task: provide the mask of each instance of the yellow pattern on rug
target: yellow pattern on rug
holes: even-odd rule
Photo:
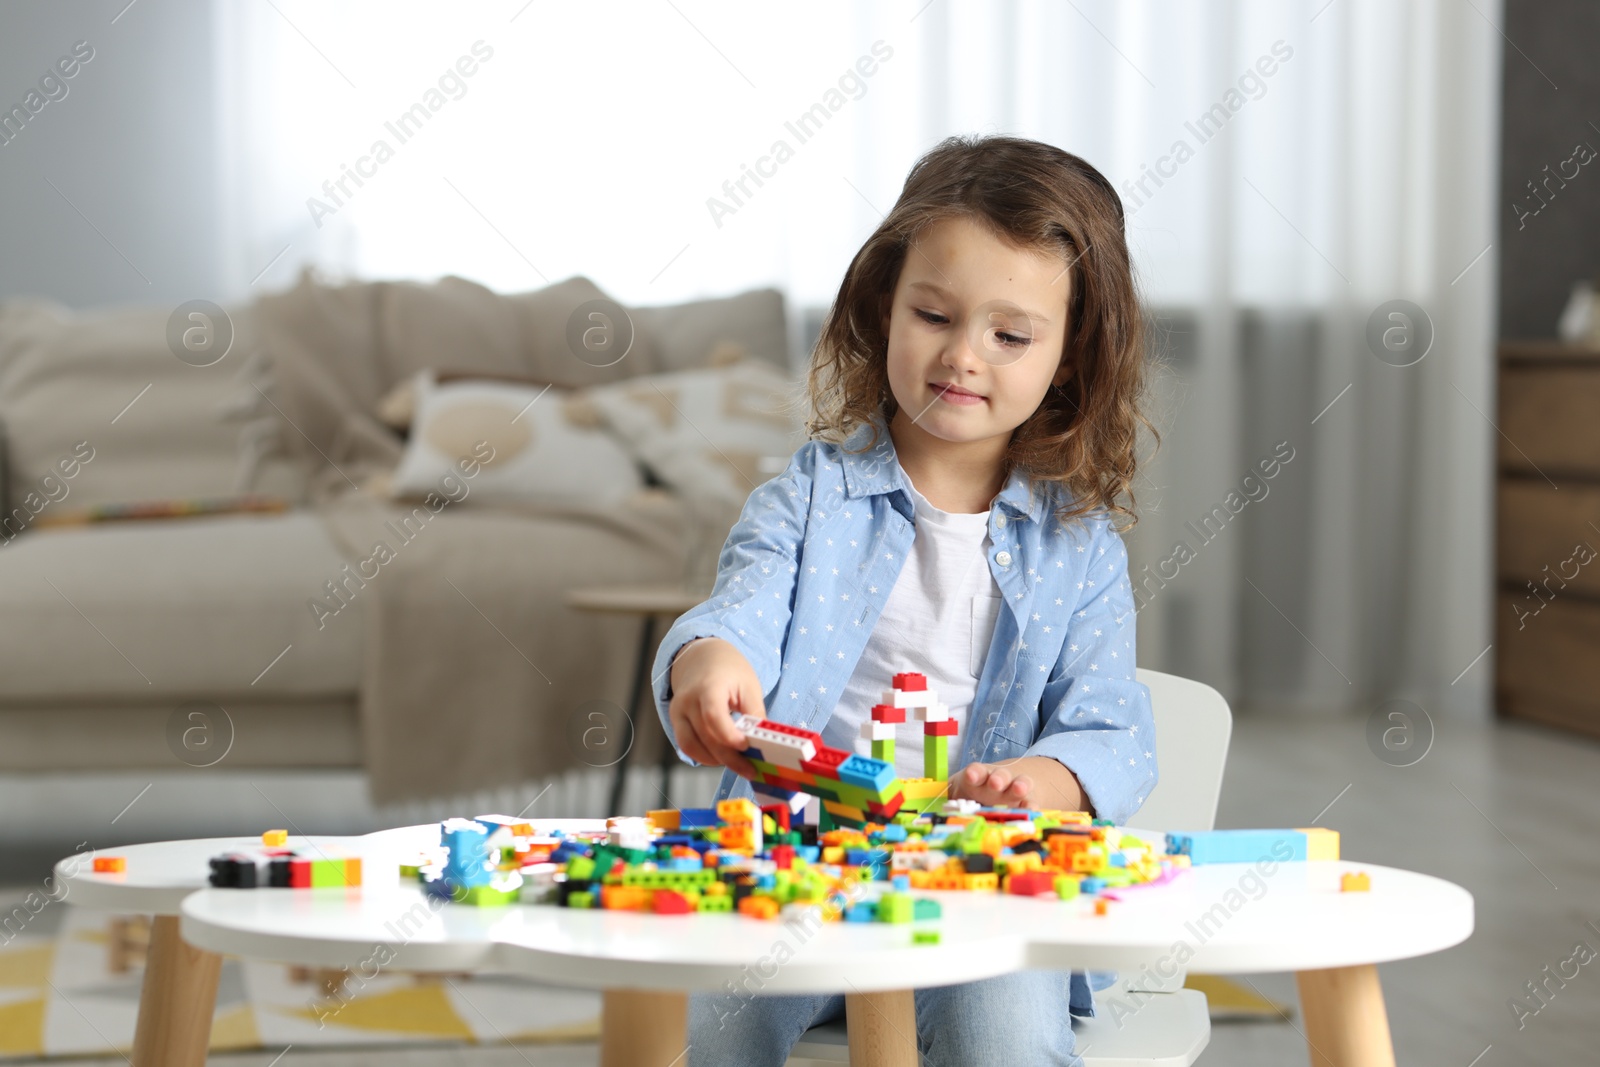
[[[340,1007],[321,1012],[310,1009],[285,1010],[285,1014],[329,1025],[367,1031],[386,1031],[392,1033],[424,1034],[443,1039],[474,1040],[474,1033],[457,1012],[444,986],[437,983],[425,982],[411,986],[349,1000]]]

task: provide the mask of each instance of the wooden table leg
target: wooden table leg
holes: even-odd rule
[[[1371,964],[1350,967],[1298,972],[1297,982],[1312,1067],[1394,1067],[1395,1061],[1385,1004],[1376,967]]]
[[[848,1034],[851,1067],[917,1067],[919,1060],[914,995],[911,989],[869,993],[850,993],[846,995],[846,1021]]]
[[[600,1050],[600,1067],[684,1067],[687,1061],[687,1018],[688,996],[682,992],[623,990],[605,990],[602,999]]]
[[[152,926],[134,1040],[133,1067],[205,1067],[222,959],[219,955],[192,947],[180,939],[178,916],[155,916]]]

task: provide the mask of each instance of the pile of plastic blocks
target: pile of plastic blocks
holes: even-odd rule
[[[960,890],[1070,899],[1093,896],[1095,912],[1105,913],[1103,891],[1167,880],[1190,861],[1085,813],[982,808],[970,801],[947,801],[938,813],[903,812],[887,822],[825,830],[790,822],[790,806],[737,799],[721,801],[715,809],[660,810],[647,817],[611,818],[605,831],[537,836],[531,826],[498,816],[441,823],[441,845],[432,858],[401,868],[432,893],[479,905],[517,901],[664,914],[731,912],[762,919],[787,918],[796,909],[815,909],[824,921],[905,923],[941,917],[937,900],[912,898],[911,890]]]

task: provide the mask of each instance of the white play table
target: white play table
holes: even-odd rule
[[[1109,969],[1131,974],[1296,972],[1313,1065],[1383,1067],[1394,1064],[1386,1013],[1374,964],[1438,951],[1463,941],[1473,930],[1473,900],[1464,889],[1434,877],[1397,869],[1345,862],[1280,864],[1266,877],[1249,864],[1196,867],[1171,885],[1128,889],[1103,917],[1081,902],[948,892],[933,894],[944,908],[939,946],[914,945],[905,925],[828,923],[797,926],[734,915],[665,916],[520,905],[501,908],[430,907],[420,890],[394,874],[400,856],[437,840],[437,823],[351,839],[318,839],[336,848],[363,853],[366,878],[362,890],[204,889],[205,859],[242,841],[181,842],[125,849],[127,876],[79,875],[69,900],[124,911],[152,911],[181,899],[181,935],[162,979],[147,976],[140,1020],[181,1032],[163,1048],[201,1048],[200,1058],[135,1059],[135,1066],[202,1064],[211,999],[194,976],[219,954],[330,968],[369,966],[379,945],[396,969],[506,973],[603,992],[602,1064],[680,1062],[687,1042],[685,1012],[688,991],[725,992],[729,981],[749,993],[845,993],[853,1065],[917,1063],[912,987],[969,981],[1031,968]],[[1372,877],[1369,893],[1339,893],[1339,874],[1360,869]],[[589,828],[601,823],[571,820],[537,825]]]

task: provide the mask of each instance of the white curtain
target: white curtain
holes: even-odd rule
[[[952,132],[1008,132],[1049,141],[1087,158],[1124,191],[1132,245],[1161,346],[1154,405],[1165,441],[1137,487],[1142,522],[1130,536],[1136,578],[1153,568],[1139,622],[1141,664],[1207,680],[1237,704],[1349,710],[1401,695],[1435,711],[1485,712],[1490,704],[1490,519],[1494,193],[1501,15],[1496,0],[1131,3],[1107,0],[745,4],[700,2],[470,5],[273,3],[221,7],[219,120],[234,143],[219,162],[234,232],[223,234],[233,290],[282,286],[308,261],[356,277],[468,276],[502,291],[526,291],[581,272],[626,304],[656,304],[777,284],[798,310],[827,305],[851,256],[893,201],[915,157]],[[1368,317],[1392,299],[1421,307],[1434,335],[1425,359],[1404,368],[1380,361],[1367,344]],[[1279,459],[1269,480],[1256,465]]]

